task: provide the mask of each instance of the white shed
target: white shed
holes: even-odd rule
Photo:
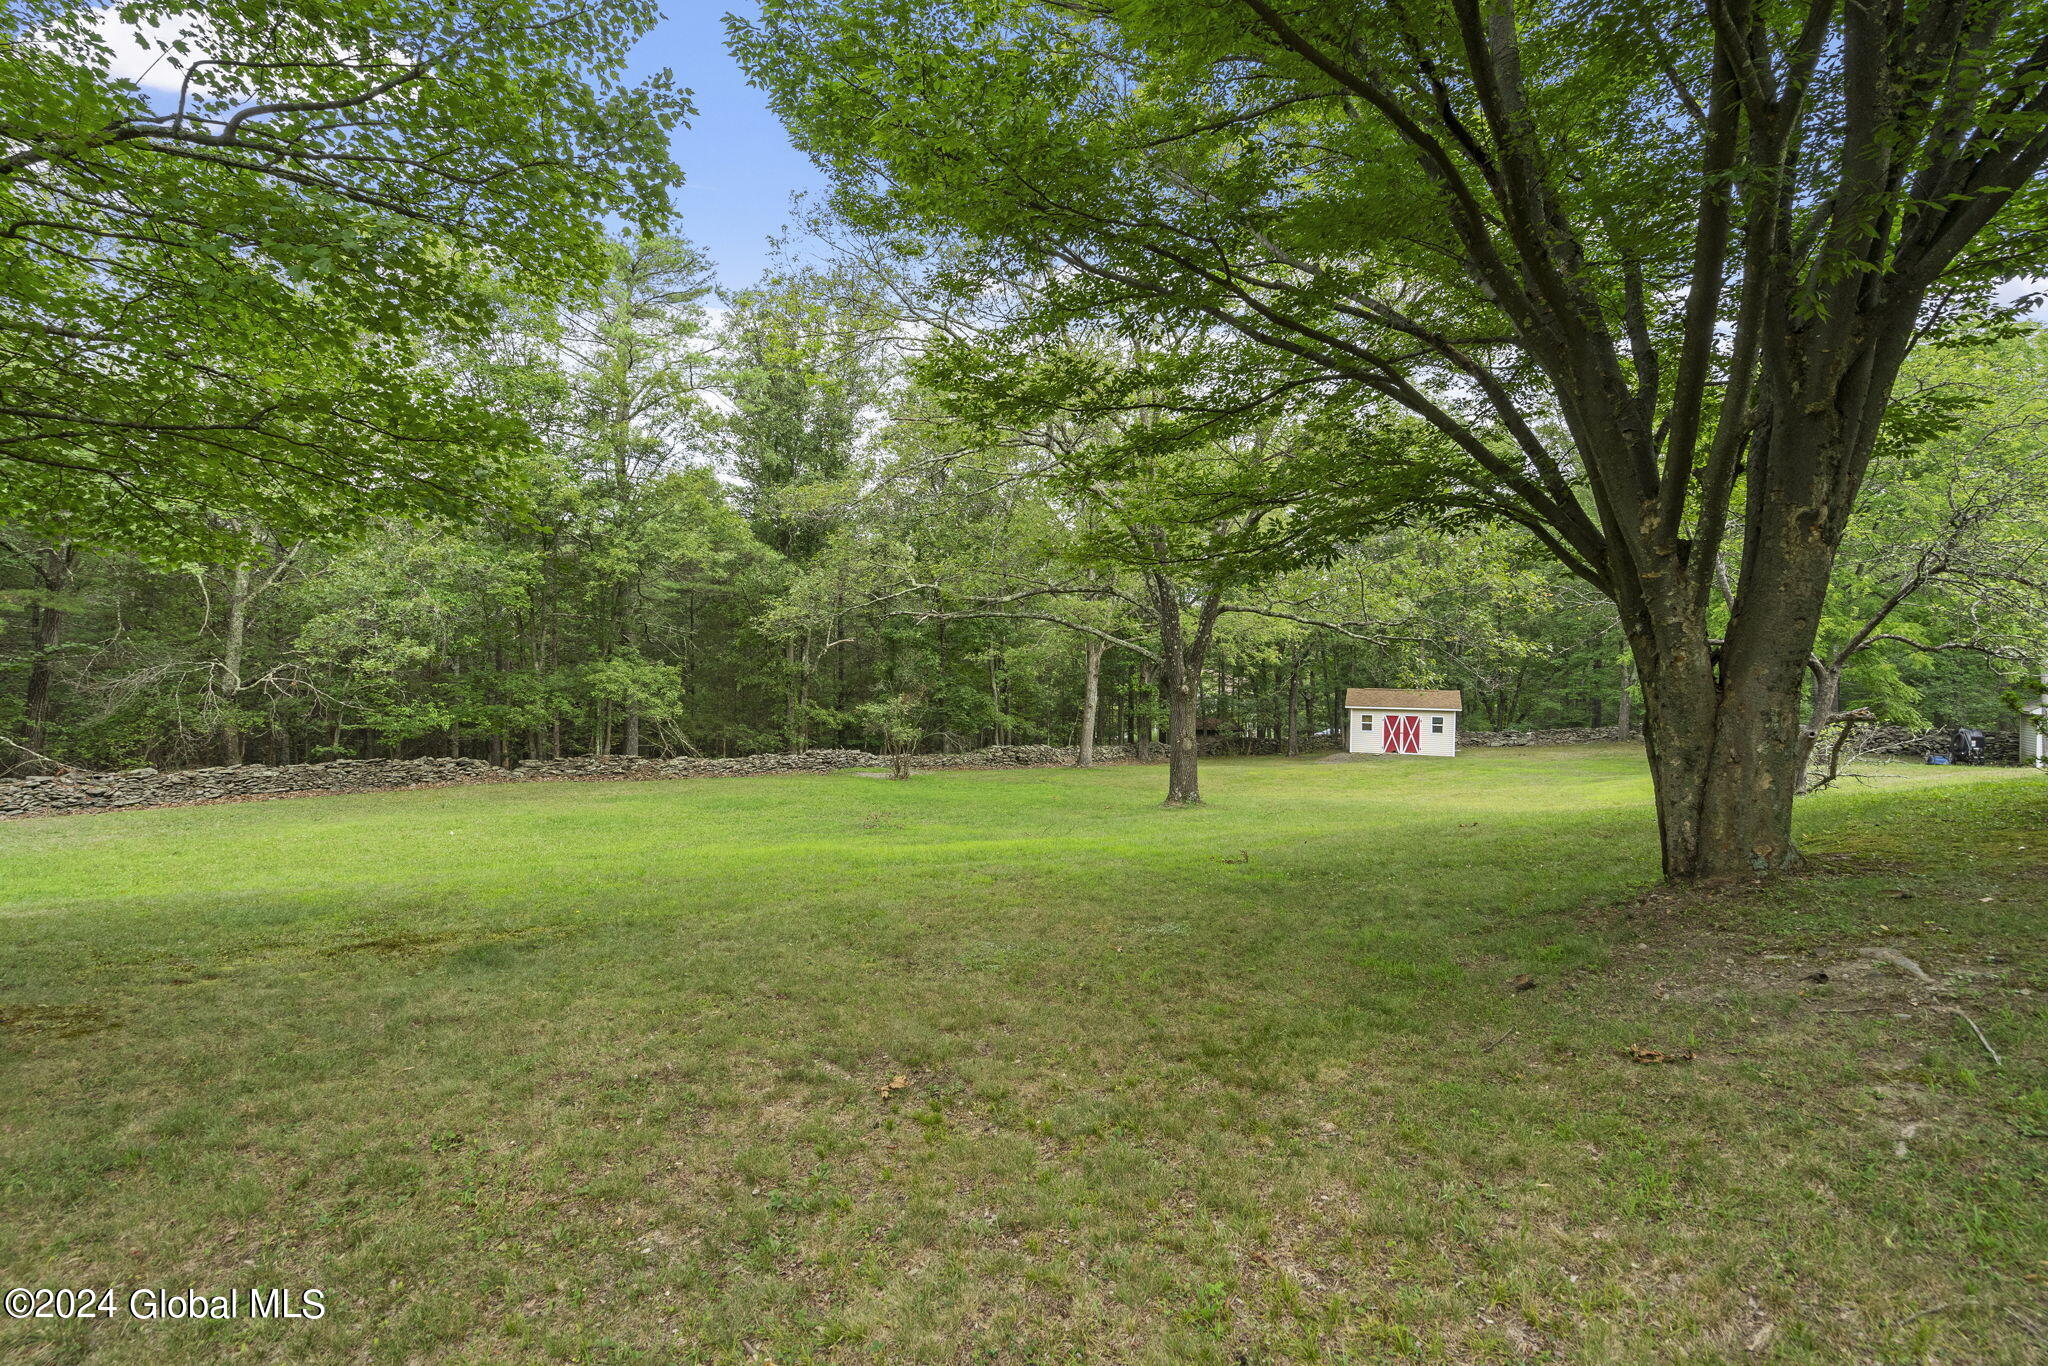
[[[1372,754],[1410,754],[1451,757],[1456,753],[1457,728],[1462,706],[1459,690],[1353,688],[1346,690],[1347,747],[1350,752]]]

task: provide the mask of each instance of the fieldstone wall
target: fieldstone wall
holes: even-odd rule
[[[219,767],[167,772],[147,767],[115,773],[34,776],[0,781],[0,818],[314,794],[353,793],[463,784],[558,780],[645,780],[753,776],[789,773],[823,774],[848,769],[883,769],[886,757],[859,750],[819,749],[800,753],[771,753],[720,759],[601,756],[523,761],[509,772],[480,759],[337,760],[319,764]],[[918,770],[967,769],[1074,765],[1079,749],[1044,745],[1004,745],[969,752],[918,755],[910,763]],[[1127,762],[1136,757],[1131,747],[1108,743],[1095,748],[1098,763]],[[1225,752],[1216,742],[1206,742],[1205,754]]]
[[[1902,726],[1858,727],[1851,743],[1852,751],[1861,758],[1923,760],[1928,753],[1948,753],[1951,746],[1951,730],[1918,731]],[[1617,726],[1522,731],[1466,732],[1459,736],[1461,746],[1496,747],[1614,742],[1627,738],[1640,741],[1640,732],[1624,738]],[[2011,731],[1992,731],[1984,734],[1985,763],[2010,766],[2019,762],[2019,736]]]
[[[73,773],[0,780],[0,818],[300,795],[350,793],[465,784],[561,780],[645,780],[827,773],[850,769],[885,769],[886,757],[860,750],[820,749],[800,753],[771,753],[719,759],[600,756],[524,761],[509,771],[479,759],[337,760],[319,764],[219,767],[167,772],[149,768],[98,774]],[[969,752],[914,755],[911,767],[921,770],[1072,766],[1078,760],[1078,748],[1043,745],[1004,745]],[[1582,727],[1532,731],[1466,732],[1460,744],[1479,747],[1529,746],[1620,741],[1618,727]],[[1948,750],[1947,732],[1918,733],[1896,727],[1858,733],[1858,750],[1872,757],[1922,758],[1928,752]],[[1284,741],[1211,738],[1201,743],[1204,758],[1283,753]],[[1986,735],[1988,761],[2007,764],[2018,762],[2018,736],[2000,731]],[[1135,746],[1098,744],[1094,756],[1101,764],[1137,761]],[[1304,753],[1335,748],[1331,741],[1304,742]],[[1164,761],[1163,746],[1154,746],[1151,761]]]
[[[165,772],[147,767],[115,773],[27,777],[0,781],[0,816],[48,815],[84,811],[302,794],[361,792],[443,784],[511,781],[513,776],[481,759],[342,760],[283,766],[248,765]]]
[[[1639,732],[1624,736],[1618,726],[1574,727],[1540,730],[1514,731],[1462,731],[1458,738],[1460,746],[1491,747],[1506,747],[1610,742],[1641,738]]]

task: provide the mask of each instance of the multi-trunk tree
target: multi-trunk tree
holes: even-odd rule
[[[1799,699],[1829,580],[1901,363],[1926,332],[1985,308],[1995,282],[2042,271],[2040,170],[2048,159],[2048,16],[2039,0],[1675,0],[1553,8],[1474,0],[1420,6],[1232,0],[1200,5],[885,0],[853,10],[821,0],[777,0],[734,28],[739,53],[801,143],[835,174],[839,209],[874,232],[927,235],[1057,283],[1029,302],[1014,334],[1020,345],[1087,317],[1144,334],[1203,327],[1244,340],[1228,372],[1185,379],[1184,408],[1235,414],[1308,391],[1337,397],[1364,422],[1417,418],[1436,435],[1412,456],[1430,475],[1404,494],[1411,508],[1461,508],[1517,523],[1617,605],[1639,674],[1668,875],[1751,874],[1795,863],[1790,803],[1803,752]],[[1714,598],[1724,579],[1733,592],[1723,625]]]

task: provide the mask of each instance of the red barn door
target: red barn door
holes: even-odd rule
[[[1387,716],[1385,724],[1385,750],[1389,753],[1419,754],[1420,734],[1420,716]]]

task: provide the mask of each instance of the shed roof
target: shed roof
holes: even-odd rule
[[[1364,688],[1347,689],[1345,706],[1352,709],[1393,710],[1409,708],[1418,710],[1458,712],[1462,710],[1461,691],[1454,690]]]

